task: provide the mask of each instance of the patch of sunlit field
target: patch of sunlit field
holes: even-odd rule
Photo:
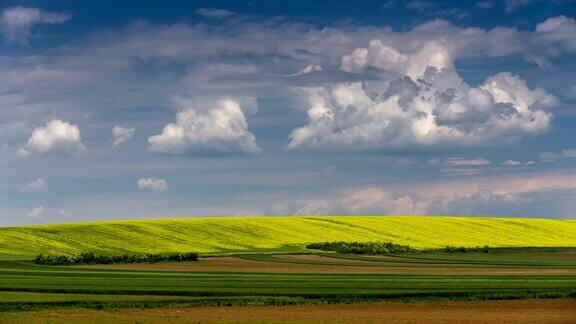
[[[72,254],[86,251],[107,254],[170,252],[195,252],[207,255],[219,255],[239,253],[266,253],[305,252],[306,243],[328,241],[383,241],[409,245],[415,248],[436,248],[450,245],[470,247],[488,245],[492,247],[509,246],[576,246],[576,220],[532,219],[506,218],[418,216],[319,216],[315,217],[223,217],[159,219],[93,222],[25,226],[0,228],[0,259],[29,259],[41,253]]]

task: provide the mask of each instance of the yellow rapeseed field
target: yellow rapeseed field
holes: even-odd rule
[[[11,227],[0,228],[0,258],[29,258],[41,253],[78,253],[84,251],[112,254],[154,252],[196,252],[204,254],[212,254],[274,252],[295,252],[302,251],[306,243],[324,241],[389,241],[399,244],[407,244],[416,248],[431,248],[449,246],[576,246],[576,220],[528,219],[508,218],[417,216],[319,216],[315,217],[223,217],[162,219],[76,223]]]

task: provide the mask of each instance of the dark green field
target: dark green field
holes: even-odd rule
[[[442,253],[415,255],[381,256],[326,254],[322,255],[260,255],[229,257],[203,258],[199,261],[148,264],[103,265],[98,268],[87,266],[57,266],[37,265],[29,261],[0,261],[0,308],[6,316],[13,311],[66,307],[105,308],[218,305],[264,305],[309,304],[387,300],[435,300],[439,299],[462,300],[543,298],[576,297],[576,260],[574,252],[564,248],[563,252],[497,253],[470,253],[452,254]]]

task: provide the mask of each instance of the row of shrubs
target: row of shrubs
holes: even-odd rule
[[[467,247],[447,246],[441,250],[440,248],[440,251],[448,253],[471,253],[469,252],[478,253],[489,253],[491,248],[487,245],[486,245],[482,247]],[[434,252],[439,250],[432,250]]]
[[[332,251],[345,254],[390,254],[407,253],[415,251],[409,246],[396,244],[389,242],[347,242],[342,241],[338,242],[324,242],[308,244],[305,248],[326,251]]]
[[[163,261],[194,261],[198,260],[198,254],[189,252],[187,253],[167,253],[163,254],[157,253],[135,254],[113,255],[108,255],[98,254],[91,252],[87,252],[75,255],[61,255],[41,254],[36,257],[35,261],[37,264],[52,265],[64,265],[87,264],[102,264],[125,263],[155,263]]]
[[[305,248],[326,251],[331,251],[346,254],[371,254],[375,255],[382,254],[418,253],[436,253],[440,252],[447,253],[488,253],[492,250],[487,245],[483,247],[466,247],[446,246],[445,248],[435,249],[418,250],[410,247],[409,245],[401,245],[390,242],[348,242],[340,241],[338,242],[328,242],[312,243],[307,245]]]

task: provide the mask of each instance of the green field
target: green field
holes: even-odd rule
[[[456,246],[576,246],[576,220],[566,220],[464,217],[394,217],[372,216],[327,216],[323,217],[246,217],[196,218],[72,223],[68,224],[26,226],[0,228],[0,259],[30,259],[41,253],[78,253],[84,251],[112,254],[135,253],[194,252],[205,254],[221,254],[275,252],[303,252],[307,243],[326,241],[382,241],[409,245],[415,248],[437,248],[449,245]]]
[[[402,267],[419,268],[422,274],[411,275],[395,274],[364,274],[338,273],[302,273],[262,272],[267,263],[248,273],[217,271],[154,271],[36,265],[28,261],[0,261],[0,311],[29,310],[62,307],[115,308],[120,307],[153,307],[173,305],[253,305],[355,302],[383,300],[458,299],[504,299],[570,297],[576,296],[576,259],[557,257],[470,254],[458,255],[431,254],[415,256],[410,255],[385,258],[351,255],[332,255],[316,260],[293,260],[277,255],[256,255],[237,258],[255,262],[278,262],[280,266],[291,267],[295,263],[305,267],[344,265],[351,268],[364,267],[380,267],[384,270],[390,267]],[[499,271],[510,269],[540,271],[561,270],[571,274],[547,275],[542,274],[514,275],[500,275]],[[462,275],[440,275],[437,270],[447,268],[461,269]],[[469,275],[465,271],[490,267],[489,275]]]
[[[0,228],[0,322],[6,314],[17,311],[75,307],[86,308],[106,308],[218,305],[265,305],[314,304],[387,300],[483,299],[572,298],[576,296],[576,220],[562,220],[448,217],[279,217],[211,218],[123,221]],[[139,253],[198,252],[204,255],[199,261],[146,264],[131,264],[56,266],[35,264],[32,260],[38,253],[73,254],[87,251],[106,254]],[[445,246],[466,246],[515,247],[499,249],[489,253],[445,253],[438,251],[388,255],[351,255],[305,249],[305,244],[324,241],[375,241],[409,245],[418,248],[441,248]]]

